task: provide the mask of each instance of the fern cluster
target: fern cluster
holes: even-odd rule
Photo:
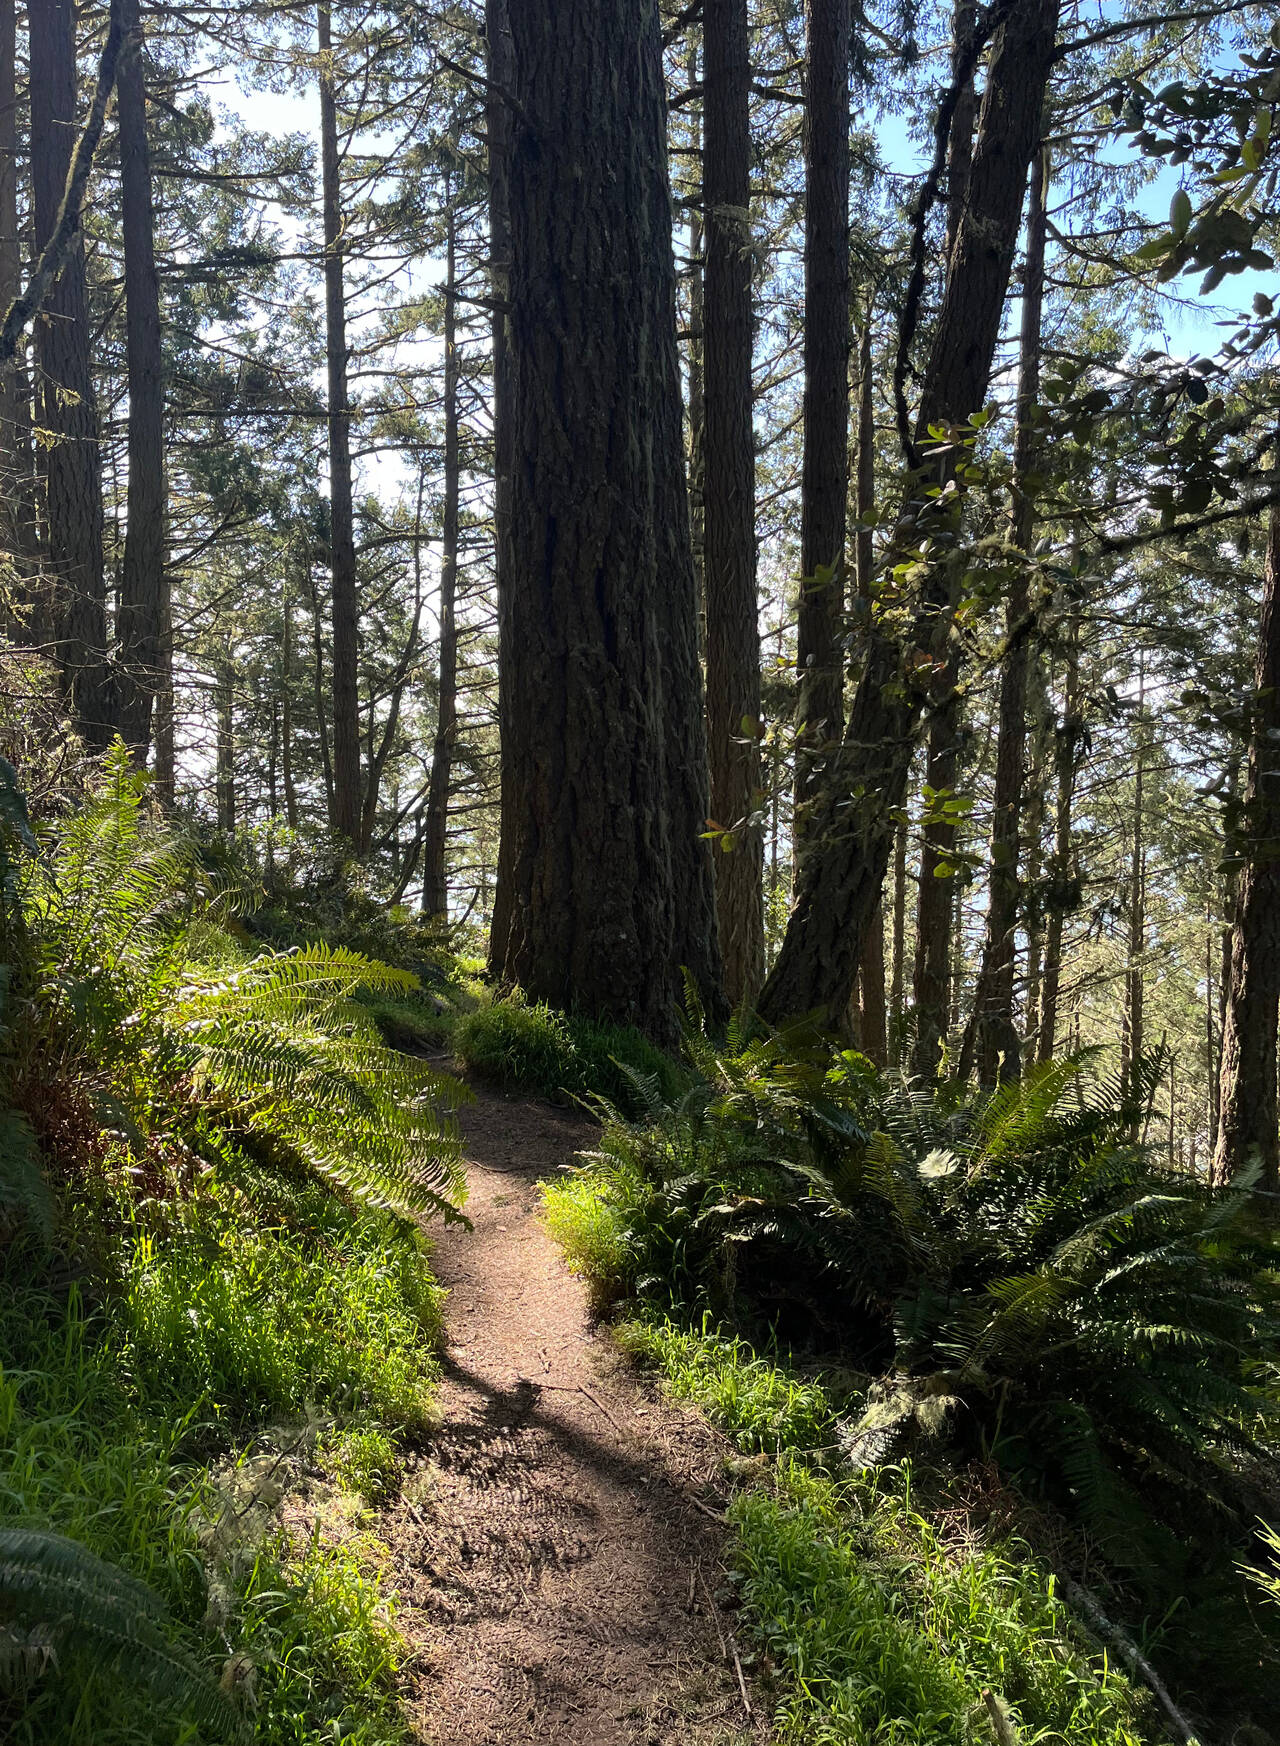
[[[456,1083],[387,1048],[359,992],[404,996],[417,986],[414,976],[345,948],[316,945],[246,958],[217,927],[233,906],[233,893],[218,887],[193,841],[146,824],[142,783],[119,748],[108,760],[101,793],[63,826],[43,853],[25,857],[21,898],[29,942],[18,1017],[10,1019],[15,1045],[10,1074],[15,1102],[29,1104],[37,1128],[50,1125],[47,1088],[59,1076],[89,1098],[98,1124],[141,1152],[153,1136],[208,1153],[235,1146],[308,1168],[346,1193],[405,1214],[456,1217],[461,1193],[456,1138],[444,1113],[460,1093]]]
[[[690,1051],[701,1081],[675,1105],[662,1105],[652,1084],[648,1117],[638,1125],[611,1118],[587,1167],[619,1226],[611,1248],[619,1289],[772,1325],[890,1378],[850,1452],[883,1460],[901,1429],[943,1425],[1041,1479],[1125,1560],[1140,1565],[1160,1556],[1158,1516],[1191,1524],[1217,1509],[1247,1521],[1275,1485],[1280,1248],[1257,1226],[1243,1187],[1217,1191],[1161,1169],[1134,1139],[1136,1115],[1160,1063],[1145,1063],[1139,1086],[1095,1077],[1087,1058],[1058,1062],[972,1105],[952,1108],[916,1088],[883,1082],[863,1060],[799,1031],[713,1044],[692,1029]]]

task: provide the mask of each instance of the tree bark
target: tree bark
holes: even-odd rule
[[[875,417],[871,303],[869,298],[859,344],[857,441],[855,480],[855,506],[858,528],[854,543],[857,594],[866,623],[870,622],[874,575],[874,545],[870,518],[875,506]],[[858,1046],[877,1066],[886,1067],[889,1061],[888,1024],[885,982],[885,936],[882,898],[872,918],[858,969]]]
[[[29,383],[25,371],[25,359],[17,355],[8,367],[0,366],[0,518],[0,539],[14,566],[20,600],[27,595],[36,543],[36,527]],[[19,149],[16,10],[15,0],[0,0],[0,310],[7,311],[19,296],[21,280],[21,244],[19,228],[17,163]],[[31,600],[24,627],[27,637],[38,643],[47,632]]]
[[[1224,1182],[1254,1161],[1260,1168],[1259,1188],[1273,1194],[1280,1190],[1280,1112],[1277,1107],[1277,1024],[1280,1013],[1280,507],[1270,517],[1255,671],[1256,698],[1241,823],[1243,864],[1239,874],[1230,959],[1229,988],[1222,1042],[1219,1127],[1213,1179]]]
[[[876,626],[847,728],[816,808],[811,850],[801,863],[796,900],[786,938],[759,1005],[770,1022],[814,1011],[836,1027],[846,1011],[870,916],[879,896],[894,829],[894,813],[902,806],[924,697],[915,673],[920,657],[930,672],[934,622],[947,610],[946,576],[940,565],[926,564],[914,644],[904,673],[903,649],[886,624]],[[923,383],[918,430],[925,439],[930,424],[960,424],[983,407],[1019,232],[1028,166],[1040,135],[1042,107],[1052,62],[1059,9],[1057,0],[1031,0],[1013,9],[993,44],[965,210],[961,219]],[[943,501],[919,497],[919,481],[910,485],[890,553],[917,551],[923,537],[947,530],[952,514]]]
[[[1041,1005],[1036,1058],[1042,1063],[1052,1060],[1056,1047],[1062,970],[1063,937],[1072,867],[1072,823],[1077,751],[1081,726],[1078,711],[1078,655],[1075,629],[1073,625],[1067,647],[1062,723],[1056,735],[1055,756],[1057,785],[1054,847],[1049,895]]]
[[[984,1087],[1021,1077],[1021,1049],[1013,1014],[1020,887],[1020,822],[1024,790],[1029,649],[1026,637],[1013,640],[1002,664],[998,711],[996,771],[990,849],[988,909],[983,954],[970,1029],[978,1080]],[[1029,198],[1014,450],[1012,539],[1014,570],[1009,591],[1006,624],[1009,633],[1024,619],[1029,606],[1028,569],[1035,522],[1035,501],[1031,477],[1035,463],[1035,415],[1039,394],[1047,230],[1048,166],[1046,149],[1038,149],[1034,155]],[[966,1058],[960,1065],[961,1077],[967,1078],[970,1064]]]
[[[913,967],[913,1073],[929,1081],[937,1075],[951,1026],[952,928],[956,905],[952,858],[958,831],[953,817],[937,812],[923,823],[917,900],[916,951]],[[959,672],[957,652],[949,646],[949,621],[938,620],[939,645],[935,651],[944,699],[934,711],[928,731],[925,788],[944,800],[954,793],[960,762],[960,708],[952,694]],[[969,191],[977,115],[976,82],[972,72],[962,82],[952,118],[948,143],[946,261],[952,262]],[[951,76],[960,78],[969,54],[976,25],[975,0],[954,0]]]
[[[166,666],[162,643],[166,623],[165,520],[166,504],[160,304],[154,242],[154,216],[143,63],[144,43],[138,0],[123,0],[122,16],[125,38],[117,71],[117,90],[126,306],[126,340],[129,401],[127,527],[120,586],[118,641],[119,730],[136,761],[144,763],[150,746],[153,710]]]
[[[703,185],[706,249],[703,303],[704,447],[704,551],[708,743],[711,816],[730,836],[719,839],[715,860],[717,911],[727,995],[733,1007],[753,1001],[764,979],[763,831],[750,817],[759,809],[761,682],[756,578],[752,280],[753,268],[750,221],[750,68],[747,0],[704,0],[704,108]]]
[[[108,657],[99,430],[91,366],[84,249],[76,199],[72,227],[61,250],[61,268],[38,304],[44,313],[36,328],[38,423],[49,435],[45,465],[46,525],[53,587],[56,659],[76,728],[90,749],[101,750],[110,742],[116,722]],[[32,186],[36,249],[40,253],[57,246],[61,218],[66,220],[76,115],[76,44],[73,0],[30,0],[29,17]]]
[[[511,168],[510,383],[513,453],[506,725],[517,810],[511,854],[512,910],[502,971],[534,997],[673,1037],[683,967],[699,987],[714,1019],[723,1009],[710,849],[700,838],[707,817],[706,742],[682,439],[660,22],[654,0],[528,0],[511,14],[516,107]]]
[[[336,84],[329,5],[317,7],[319,63],[330,494],[330,560],[332,595],[332,740],[333,781],[331,827],[358,855],[364,852],[359,732],[358,660],[359,612],[353,513],[344,274],[345,249],[337,123]]]
[[[443,511],[439,622],[440,626],[438,707],[424,829],[422,912],[426,918],[448,918],[447,847],[453,752],[457,733],[457,640],[455,612],[458,554],[460,475],[458,398],[459,378],[456,326],[456,246],[455,221],[451,210],[448,223],[446,283],[444,305],[444,446],[445,490]]]
[[[216,776],[216,804],[218,830],[229,835],[235,831],[237,821],[235,775],[234,696],[234,669],[229,661],[220,666],[217,677]]]
[[[1140,738],[1136,751],[1134,779],[1131,856],[1128,901],[1128,931],[1124,1005],[1121,1045],[1121,1074],[1131,1101],[1136,1105],[1139,1100],[1140,1079],[1139,1074],[1145,1043],[1145,987],[1143,965],[1146,941],[1145,744]],[[1139,702],[1138,733],[1143,734],[1142,710],[1145,703],[1145,655],[1139,654]]]
[[[888,1052],[890,1066],[896,1070],[901,1067],[905,988],[907,884],[907,826],[904,819],[899,824],[895,833],[893,867],[892,964],[889,1004]]]
[[[802,865],[811,836],[811,808],[822,784],[830,750],[839,744],[843,718],[844,662],[841,637],[844,606],[848,465],[850,313],[849,166],[850,0],[806,0],[807,67],[805,129],[805,274],[803,440],[801,503],[801,572],[797,630],[798,680],[794,833],[796,866]]]
[[[507,0],[485,0],[487,165],[489,194],[489,283],[493,303],[491,342],[494,492],[494,554],[499,646],[499,840],[493,909],[490,921],[489,967],[492,974],[501,977],[507,956],[512,910],[512,873],[510,858],[514,846],[520,797],[515,790],[511,755],[514,741],[512,698],[510,509],[512,466],[509,360],[509,309],[511,242],[510,205],[511,108],[514,72]]]

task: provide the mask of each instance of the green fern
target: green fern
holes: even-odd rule
[[[170,1641],[172,1623],[162,1602],[147,1586],[70,1538],[41,1529],[7,1528],[0,1535],[0,1681],[22,1684],[38,1671],[39,1664],[70,1649],[149,1686],[157,1698],[225,1737],[246,1735],[245,1722],[217,1686],[186,1652]]]

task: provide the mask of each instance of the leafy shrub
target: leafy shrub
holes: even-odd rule
[[[557,1012],[544,1004],[529,1004],[518,994],[462,1015],[453,1031],[453,1045],[459,1057],[480,1077],[509,1090],[531,1093],[551,1099],[593,1097],[639,1115],[652,1095],[676,1097],[684,1082],[677,1064],[636,1030]]]

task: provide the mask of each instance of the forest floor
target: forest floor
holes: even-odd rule
[[[474,1229],[440,1232],[434,1270],[450,1291],[440,1400],[443,1427],[415,1464],[383,1528],[395,1561],[401,1624],[413,1652],[410,1710],[415,1730],[431,1746],[569,1746],[741,1746],[768,1738],[760,1704],[742,1678],[723,1586],[725,1443],[698,1414],[662,1398],[592,1324],[583,1290],[538,1221],[538,1185],[592,1140],[592,1125],[576,1114],[483,1092],[461,1114]]]

